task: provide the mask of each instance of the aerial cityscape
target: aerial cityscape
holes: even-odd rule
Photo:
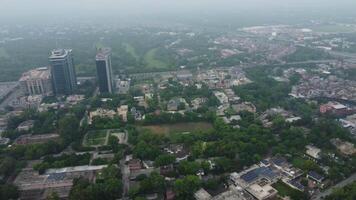
[[[80,200],[271,200],[356,200],[356,11],[356,1],[346,0],[325,2],[321,0],[279,0],[267,3],[261,0],[242,1],[218,0],[177,1],[149,0],[145,1],[83,0],[74,1],[64,0],[53,2],[42,0],[28,0],[25,4],[19,0],[4,0],[0,5],[0,200],[55,200],[59,199]]]

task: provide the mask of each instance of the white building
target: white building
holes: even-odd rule
[[[46,67],[41,67],[43,68],[39,68],[23,73],[22,76],[19,81],[20,82],[20,86],[22,90],[25,95],[40,95],[49,96],[53,94],[53,93],[50,70]]]

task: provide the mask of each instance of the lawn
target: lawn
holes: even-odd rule
[[[290,187],[281,181],[278,181],[278,182],[272,185],[272,187],[276,189],[278,191],[278,195],[283,196],[281,197],[285,197],[287,196],[291,197],[291,199],[295,200],[299,200],[306,199],[306,198],[305,194],[301,192]]]
[[[83,142],[83,146],[101,146],[106,145],[106,140],[108,132],[107,130],[101,130],[97,131],[89,131],[86,135]]]
[[[168,64],[156,58],[156,53],[158,49],[156,48],[154,49],[152,49],[145,54],[144,59],[145,62],[148,68],[167,68],[168,66]]]
[[[204,122],[198,122],[194,123],[181,123],[165,125],[157,125],[145,126],[139,127],[139,130],[148,130],[155,134],[163,135],[168,134],[177,133],[192,132],[201,130],[205,130],[204,131],[213,129],[213,128],[212,124]]]
[[[128,43],[124,43],[123,45],[125,46],[126,53],[127,52],[133,56],[136,60],[139,60],[140,58],[138,54],[137,54],[135,49],[132,45]]]

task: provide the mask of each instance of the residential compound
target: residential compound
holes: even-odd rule
[[[71,94],[76,90],[77,82],[73,60],[72,50],[70,49],[57,49],[52,51],[49,60],[51,67],[51,71],[53,86],[54,94],[57,95],[66,95]]]
[[[89,180],[94,180],[97,175],[107,165],[93,166],[80,166],[63,168],[55,169],[49,169],[42,175],[33,169],[35,163],[31,161],[28,166],[21,171],[14,181],[14,183],[19,189],[21,199],[28,200],[46,199],[48,195],[54,192],[62,199],[67,199],[69,195],[71,189],[73,185],[73,179],[81,177],[86,178]]]
[[[96,61],[97,79],[100,93],[113,93],[114,91],[114,85],[112,68],[111,63],[111,49],[109,48],[100,48],[96,56]]]
[[[53,92],[51,76],[50,70],[46,67],[41,67],[43,68],[39,68],[31,70],[22,74],[22,76],[19,81],[20,82],[20,86],[22,90],[25,95],[38,95],[49,96],[53,94]]]

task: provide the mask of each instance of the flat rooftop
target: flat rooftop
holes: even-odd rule
[[[58,59],[65,58],[68,54],[69,53],[73,51],[70,49],[54,49],[54,51],[53,49],[49,58],[52,59]]]
[[[99,48],[96,56],[96,60],[106,60],[108,57],[109,56],[111,55],[111,48],[100,48],[100,50]]]
[[[50,79],[50,69],[49,71],[48,67],[40,67],[42,68],[37,68],[29,71],[22,74],[22,76],[19,81],[23,81],[39,79]]]

